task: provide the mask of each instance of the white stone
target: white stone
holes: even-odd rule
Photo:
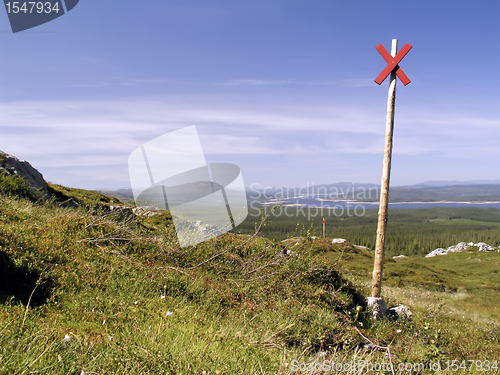
[[[475,245],[477,246],[479,251],[492,251],[496,250],[495,248],[485,243],[481,242]]]
[[[447,250],[443,248],[437,248],[430,253],[426,255],[427,259],[429,257],[433,257],[437,255],[443,255],[447,254]]]
[[[336,238],[332,240],[332,244],[340,244],[345,243],[348,241],[345,239],[340,238]]]

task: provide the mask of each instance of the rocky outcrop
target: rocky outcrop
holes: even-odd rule
[[[34,196],[49,199],[50,195],[47,184],[44,179],[42,174],[35,169],[27,161],[21,160],[0,150],[0,170],[3,170],[12,175],[16,175],[24,179],[28,184],[31,191]]]
[[[475,243],[471,242],[467,243],[465,242],[461,242],[456,245],[448,247],[447,249],[442,248],[438,248],[426,255],[427,258],[436,256],[437,255],[445,255],[451,252],[461,252],[468,249],[472,247],[477,247],[479,251],[484,251],[482,252],[491,251],[500,251],[500,250],[483,242]]]

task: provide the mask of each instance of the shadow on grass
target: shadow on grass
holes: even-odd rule
[[[0,303],[4,304],[8,301],[16,302],[20,301],[22,304],[27,305],[31,294],[35,288],[37,280],[40,278],[40,273],[33,271],[28,271],[24,268],[15,266],[9,257],[4,253],[0,251]],[[37,287],[31,298],[30,307],[36,307],[44,304],[49,297],[53,282],[50,279],[45,281]]]

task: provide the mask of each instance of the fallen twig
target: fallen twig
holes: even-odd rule
[[[389,359],[391,371],[393,375],[395,375],[395,374],[392,362],[392,355],[390,351],[390,346],[384,347],[386,346],[381,346],[374,343],[369,339],[361,333],[357,327],[354,327],[354,329],[358,332],[361,337],[367,341],[374,347],[387,351]]]
[[[418,333],[414,333],[414,334],[411,339],[410,344],[408,349],[404,360],[403,363],[406,363],[407,360],[414,340],[414,338],[418,336]],[[403,369],[402,368],[399,374],[400,375],[402,375],[403,371]]]

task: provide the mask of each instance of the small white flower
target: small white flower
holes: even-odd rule
[[[165,295],[161,295],[161,299],[165,299]]]
[[[64,341],[68,343],[70,342],[72,338],[71,337],[71,336],[66,334],[64,337]]]
[[[103,326],[106,322],[106,319],[105,321],[104,319],[102,324]]]
[[[138,301],[136,301],[135,300],[134,305],[137,305],[138,303]]]
[[[399,329],[395,331],[397,332],[395,333],[400,333],[403,331]]]
[[[112,336],[108,336],[109,341],[112,341],[114,337]]]
[[[173,315],[173,312],[168,311],[166,314],[166,317]]]
[[[87,375],[87,374],[83,369],[80,374],[81,375]]]

